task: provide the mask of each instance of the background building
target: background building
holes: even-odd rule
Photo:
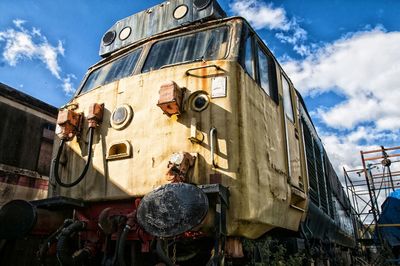
[[[21,199],[30,200],[39,199],[47,197],[48,184],[55,127],[58,109],[54,107],[23,93],[4,84],[0,83],[0,206],[12,199]]]

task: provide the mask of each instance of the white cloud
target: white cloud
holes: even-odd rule
[[[27,21],[19,19],[15,19],[14,21],[13,19],[13,23],[17,28],[21,29],[23,28],[22,25]]]
[[[268,5],[261,1],[255,0],[238,0],[233,2],[230,6],[233,12],[237,14],[246,18],[253,27],[257,30],[264,28],[273,29],[277,29],[286,31],[290,29],[290,23],[286,16],[286,11],[282,8],[275,8],[270,4]]]
[[[365,122],[373,121],[379,118],[381,112],[377,108],[379,105],[379,100],[374,97],[368,97],[365,95],[360,94],[359,96],[338,104],[331,109],[318,109],[318,114],[326,124],[330,126],[330,127],[351,129],[358,124]]]
[[[64,56],[65,50],[61,41],[58,41],[57,45],[52,45],[42,33],[40,29],[33,27],[31,31],[27,30],[24,26],[26,21],[19,19],[12,20],[16,28],[10,28],[0,32],[0,44],[5,43],[2,53],[3,59],[5,62],[11,66],[15,66],[19,63],[30,60],[40,60],[55,78],[63,82],[62,86],[66,94],[71,93],[72,87],[71,78],[76,78],[70,74],[63,78],[62,75],[62,70],[59,63],[59,57]]]
[[[40,47],[38,52],[39,52],[41,60],[45,63],[47,67],[51,72],[51,73],[59,79],[60,79],[60,73],[61,69],[58,63],[57,59],[58,55],[64,55],[64,48],[62,47],[62,43],[59,41],[57,48],[47,43],[42,44]]]
[[[304,56],[310,55],[311,51],[310,52],[310,47],[306,45],[303,44],[297,45],[298,44],[294,45],[293,50],[297,52],[299,55]]]
[[[328,126],[339,129],[351,129],[365,122],[372,123],[379,130],[395,130],[400,128],[400,109],[398,105],[400,101],[400,83],[398,82],[400,74],[400,50],[397,46],[400,42],[400,32],[387,32],[379,27],[370,30],[349,34],[340,39],[318,48],[302,60],[287,59],[283,64],[284,69],[289,75],[297,88],[302,94],[309,95],[321,94],[330,90],[344,96],[346,100],[329,109],[319,109],[318,113],[323,122]]]
[[[41,34],[41,30],[34,27],[32,29],[32,36],[39,36],[37,37],[43,36]]]
[[[357,144],[357,142],[352,141],[343,136],[339,137],[335,134],[323,133],[320,132],[320,136],[322,139],[330,160],[335,167],[336,171],[341,178],[344,166],[347,169],[355,169],[361,167],[361,159],[360,155],[358,151],[362,150],[363,148],[362,146]]]
[[[308,55],[308,51],[302,43],[307,39],[307,33],[304,29],[300,27],[295,18],[290,19],[288,18],[284,9],[280,7],[275,7],[271,4],[266,4],[265,2],[258,0],[235,0],[229,5],[234,14],[244,17],[257,31],[264,28],[271,30],[280,31],[274,35],[282,42],[291,44],[294,46],[294,50],[301,55]]]
[[[33,38],[40,33],[36,28],[33,33],[32,33],[23,28],[22,23],[18,21],[17,25],[18,29],[8,29],[4,31],[0,31],[0,41],[5,42],[5,47],[3,51],[3,59],[11,66],[16,66],[19,61],[26,59],[32,60],[33,59],[38,59],[42,61],[50,71],[57,79],[61,79],[60,74],[61,69],[58,63],[58,56],[64,54],[64,49],[60,41],[57,46],[50,45],[46,38]]]
[[[282,32],[275,34],[275,38],[276,36],[281,42],[286,43],[292,44],[294,46],[306,46],[303,44],[299,44],[301,43],[307,39],[307,33],[304,29],[300,27],[296,20],[297,19],[292,19],[290,23],[290,26],[288,31],[284,33],[285,32]]]
[[[64,91],[66,95],[72,95],[75,91],[74,84],[73,86],[72,79],[76,79],[76,76],[72,74],[68,74],[66,78],[63,78],[63,82],[62,86],[63,90]]]
[[[319,128],[319,134],[323,142],[325,148],[332,163],[335,167],[339,177],[342,177],[343,167],[347,170],[358,169],[362,168],[361,159],[359,151],[363,150],[364,151],[377,149],[380,147],[371,143],[378,143],[384,138],[394,137],[392,135],[388,135],[374,128],[369,128],[360,126],[354,129],[353,131],[346,135],[339,135],[335,133],[329,133]],[[361,143],[368,143],[366,144],[359,144]]]

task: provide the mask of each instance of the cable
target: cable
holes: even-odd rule
[[[39,249],[37,253],[37,256],[42,265],[44,264],[44,258],[52,242],[53,243],[55,241],[62,232],[63,229],[73,223],[73,220],[69,219],[66,219],[63,224],[44,241],[39,247]]]
[[[57,154],[54,160],[53,159],[52,175],[57,183],[58,184],[63,187],[71,187],[75,186],[81,182],[85,176],[89,167],[90,162],[92,157],[92,145],[94,132],[94,128],[90,127],[89,130],[88,151],[88,158],[84,168],[80,175],[76,180],[71,183],[66,183],[62,182],[60,177],[59,174],[59,162],[63,148],[65,144],[65,139],[61,140],[61,142],[57,152]]]

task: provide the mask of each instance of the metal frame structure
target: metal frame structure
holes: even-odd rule
[[[347,196],[352,202],[352,215],[356,225],[356,235],[358,242],[364,245],[374,245],[374,229],[378,226],[396,226],[394,225],[378,224],[379,218],[381,214],[381,206],[389,193],[400,187],[400,146],[386,148],[382,146],[378,149],[364,151],[360,151],[362,166],[360,169],[347,170],[343,167]],[[378,239],[381,245],[383,245],[382,240],[378,234]]]

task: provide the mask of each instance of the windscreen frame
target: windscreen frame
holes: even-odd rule
[[[78,89],[75,94],[75,98],[76,97],[83,95],[92,91],[98,88],[125,78],[135,75],[137,67],[141,67],[141,66],[140,62],[142,57],[145,52],[145,50],[143,46],[139,46],[126,53],[124,53],[112,59],[92,68],[85,76]],[[108,82],[91,88],[87,90],[83,91],[86,85],[90,78],[95,72],[100,70],[109,65],[114,63],[119,60],[126,58],[135,53],[136,52],[138,52],[138,54],[133,67],[129,73],[129,74],[118,79],[115,79]]]
[[[197,30],[190,31],[160,39],[157,40],[151,43],[147,53],[144,57],[141,68],[139,72],[143,74],[144,73],[149,73],[161,69],[174,66],[186,64],[196,62],[203,61],[226,60],[230,55],[231,51],[232,39],[234,35],[232,31],[233,26],[228,23],[211,27],[202,28]],[[226,27],[226,32],[227,36],[226,37],[227,43],[225,51],[224,56],[218,58],[202,60],[188,60],[162,65],[160,68],[144,71],[144,69],[154,46],[162,42],[168,41],[173,39],[180,38],[199,33],[218,29]]]

